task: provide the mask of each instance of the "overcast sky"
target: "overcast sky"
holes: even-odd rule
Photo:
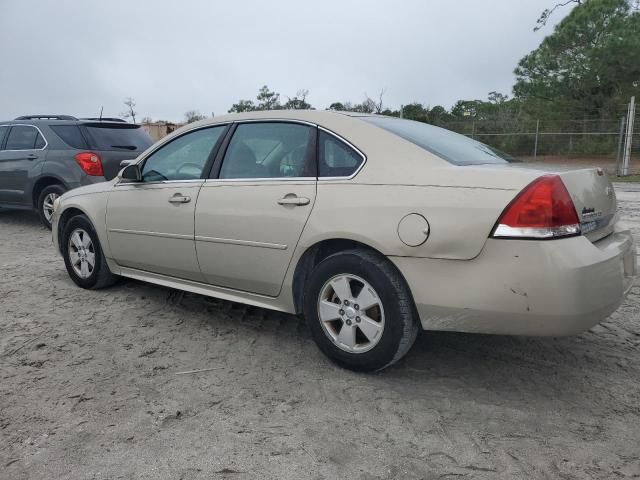
[[[218,1],[174,0],[132,1],[2,0],[0,23],[0,120],[31,113],[61,113],[79,116],[99,115],[100,106],[104,106],[104,116],[118,116],[124,109],[123,98],[134,97],[140,117],[181,121],[186,110],[195,109],[205,114],[223,114],[240,98],[253,99],[263,83],[280,93],[283,100],[304,88],[310,90],[308,100],[315,108],[325,108],[335,101],[360,102],[366,93],[373,97],[385,87],[384,104],[394,107],[416,101],[432,106],[440,104],[448,108],[458,99],[485,98],[492,89],[510,94],[516,62],[535,47],[569,9],[557,13],[550,25],[535,34],[532,29],[541,11],[556,2],[552,0],[412,0],[378,1],[324,0]]]

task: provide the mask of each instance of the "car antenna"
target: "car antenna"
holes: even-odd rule
[[[99,121],[102,121],[103,110],[103,106],[101,106],[100,114],[99,119]]]

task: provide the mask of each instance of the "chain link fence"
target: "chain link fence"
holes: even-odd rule
[[[470,119],[463,121],[453,121],[440,124],[440,126],[468,136],[493,147],[521,161],[580,166],[599,166],[605,168],[610,175],[619,173],[625,147],[627,118],[621,115],[618,119],[584,119],[532,120],[519,122],[511,120],[504,121],[497,119]],[[635,118],[631,146],[631,151],[628,174],[640,175],[640,113]]]

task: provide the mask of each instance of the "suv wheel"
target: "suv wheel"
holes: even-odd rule
[[[111,285],[117,281],[118,277],[111,272],[107,264],[96,233],[91,223],[85,215],[78,215],[68,220],[61,237],[61,245],[66,268],[70,277],[78,286],[88,289],[100,289]]]
[[[306,285],[303,308],[313,336],[320,349],[331,359],[342,367],[358,371],[374,371],[382,369],[396,362],[406,354],[416,339],[419,322],[408,286],[396,268],[383,256],[366,250],[356,249],[331,255],[314,268]]]
[[[48,229],[52,229],[51,221],[53,214],[53,202],[67,190],[64,187],[56,184],[57,185],[51,185],[43,189],[38,197],[37,204],[37,210],[42,222]]]

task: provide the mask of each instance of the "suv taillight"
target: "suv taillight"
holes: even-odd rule
[[[521,191],[510,203],[503,212],[492,232],[492,236],[496,238],[541,239],[547,239],[577,235],[581,233],[580,223],[572,200],[564,184],[558,175],[545,175],[536,179]]]
[[[87,175],[94,176],[103,176],[103,169],[100,157],[98,154],[91,152],[82,152],[75,155],[75,159],[78,164]]]

